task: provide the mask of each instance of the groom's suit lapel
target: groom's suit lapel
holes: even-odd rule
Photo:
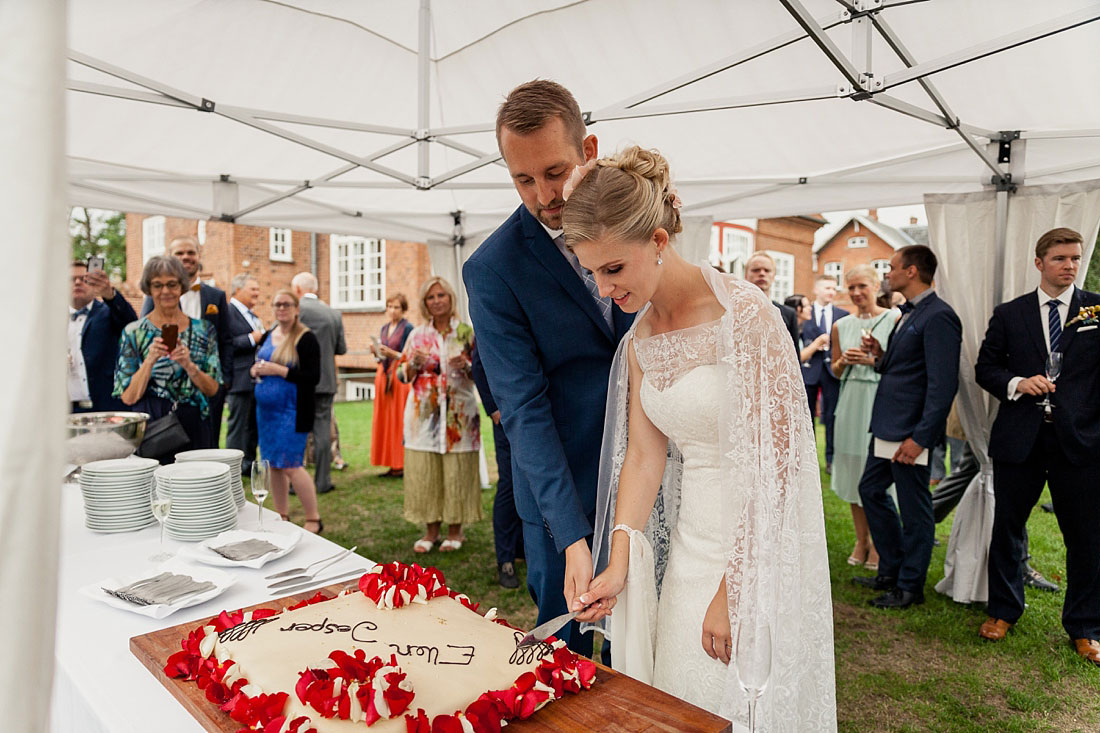
[[[1066,322],[1072,320],[1084,305],[1081,288],[1074,287],[1067,315]],[[1071,344],[1078,331],[1078,326],[1076,325],[1063,330],[1060,341],[1060,349],[1064,354],[1068,352]]]
[[[888,347],[883,357],[883,361],[880,369],[884,369],[898,351],[898,343],[905,340],[906,336],[913,330],[914,326],[922,320],[927,315],[930,305],[939,298],[936,293],[932,292],[916,305],[904,323],[897,325],[889,340]]]
[[[525,208],[521,210],[521,220],[526,241],[536,259],[562,286],[599,328],[606,337],[614,342],[614,336],[586,287],[570,264],[562,255],[545,230]]]

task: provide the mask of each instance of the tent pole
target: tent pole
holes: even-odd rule
[[[419,29],[417,66],[418,72],[417,146],[418,157],[417,184],[418,188],[427,188],[429,183],[430,167],[430,141],[428,137],[428,130],[430,123],[430,60],[431,0],[420,0],[419,13]]]

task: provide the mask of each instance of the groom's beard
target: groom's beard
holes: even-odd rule
[[[545,206],[539,205],[536,214],[536,218],[548,228],[554,230],[559,230],[563,228],[562,223],[562,215],[561,208],[565,203],[564,199],[556,199]],[[558,209],[554,214],[547,214],[546,209]]]

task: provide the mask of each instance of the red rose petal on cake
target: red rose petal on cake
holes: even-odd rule
[[[431,733],[431,724],[425,712],[422,708],[418,708],[416,716],[405,714],[406,728],[407,733]]]
[[[576,666],[581,684],[585,689],[589,689],[593,683],[596,673],[596,666],[591,660],[578,658]]]
[[[456,715],[439,715],[432,720],[431,733],[464,733],[460,721]]]

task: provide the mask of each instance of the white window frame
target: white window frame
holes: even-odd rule
[[[332,307],[344,310],[366,310],[379,311],[384,310],[386,297],[386,251],[384,239],[334,234],[330,236],[330,298]],[[347,269],[341,269],[341,258],[348,258]],[[362,251],[356,254],[355,247],[362,245]],[[362,277],[360,282],[356,282],[357,274]],[[361,267],[356,269],[357,260]]]
[[[374,383],[348,380],[346,383],[346,392],[345,399],[348,401],[373,401],[375,398]]]
[[[743,278],[745,265],[755,250],[755,240],[754,233],[738,227],[727,227],[722,228],[720,261],[726,272]]]
[[[142,259],[143,265],[154,256],[165,255],[165,216],[151,216],[143,219],[142,224]]]
[[[788,297],[794,294],[794,280],[795,258],[791,253],[768,250],[768,254],[775,260],[776,270],[771,291],[771,299],[781,303]]]
[[[890,259],[875,259],[870,263],[880,277],[880,281],[885,281],[887,276],[890,271]]]
[[[847,243],[848,248],[864,248],[868,247],[868,238],[865,236],[855,236],[848,238]]]
[[[206,227],[207,221],[204,219],[200,219],[197,224],[197,240],[200,246],[205,245],[206,239]]]
[[[292,239],[292,230],[287,228],[277,228],[273,227],[269,229],[269,260],[277,262],[293,262]]]
[[[834,278],[839,286],[843,273],[843,266],[841,261],[830,261],[824,263],[824,275]]]

